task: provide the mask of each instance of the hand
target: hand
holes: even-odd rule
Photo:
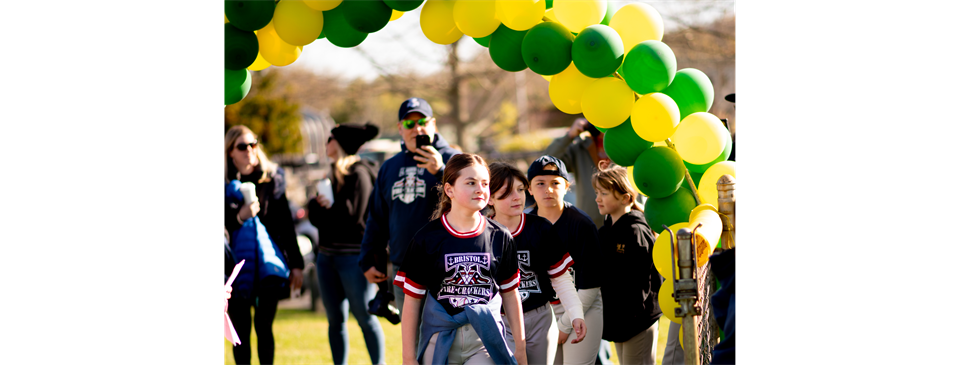
[[[527,355],[526,357],[525,347],[522,348],[518,347],[514,354],[516,359],[518,363],[518,365],[526,365],[528,364]]]
[[[260,209],[259,205],[259,201],[255,201],[251,203],[246,205],[245,205],[240,209],[239,213],[239,217],[240,221],[245,221],[250,218],[257,215]]]
[[[291,273],[290,278],[291,287],[296,291],[300,289],[302,285],[303,280],[302,269],[296,268],[291,269]]]
[[[576,339],[572,340],[571,343],[574,344],[581,342],[585,337],[587,330],[586,326],[583,319],[577,318],[572,321],[572,325],[577,336]]]
[[[405,365],[420,365],[417,360],[416,358],[408,358],[404,357],[402,360],[402,364]]]
[[[430,173],[435,175],[444,165],[442,161],[442,155],[432,146],[423,146],[415,151],[421,156],[413,156],[414,159],[420,163],[415,166],[421,168],[426,168]]]
[[[568,339],[569,333],[566,333],[562,331],[559,331],[558,343],[559,345],[563,345],[566,341]]]
[[[574,138],[584,131],[588,122],[585,118],[579,118],[575,120],[568,131],[568,137]]]
[[[323,195],[317,195],[316,200],[317,202],[321,207],[329,209],[332,205],[328,199]]]
[[[382,282],[386,280],[386,275],[378,271],[375,267],[370,267],[364,274],[368,282],[376,284]]]

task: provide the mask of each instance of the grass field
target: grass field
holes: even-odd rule
[[[327,332],[327,322],[325,314],[312,312],[307,310],[279,309],[274,324],[275,350],[275,364],[332,364]],[[361,332],[360,327],[352,316],[348,319],[349,346],[348,363],[353,364],[371,364]],[[393,325],[384,319],[379,318],[384,331],[387,351],[386,356],[386,364],[401,364],[401,332],[400,325]],[[665,346],[669,320],[662,316],[659,325],[659,336],[657,346],[657,364],[660,364]],[[224,340],[224,354],[225,364],[235,364],[230,343]],[[256,334],[251,333],[252,364],[259,364],[256,347],[257,343]],[[611,343],[613,354],[612,359],[614,363],[619,364],[613,345]]]

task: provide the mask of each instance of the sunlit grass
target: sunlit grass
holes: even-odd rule
[[[324,313],[317,313],[307,310],[279,309],[273,326],[275,342],[275,364],[333,364],[327,332],[327,319]],[[371,364],[359,325],[351,315],[348,320],[349,353],[348,360],[350,364]],[[385,334],[387,364],[401,364],[401,332],[400,325],[393,325],[384,319],[378,317]],[[659,335],[657,345],[657,365],[661,364],[670,320],[662,317],[659,323]],[[224,340],[224,352],[225,364],[235,364],[230,343]],[[256,347],[257,341],[255,332],[251,330],[252,364],[259,364]],[[619,364],[613,344],[611,344],[612,360],[615,364]]]

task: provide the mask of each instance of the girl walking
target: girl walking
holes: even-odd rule
[[[661,316],[657,298],[662,279],[653,264],[652,251],[655,240],[653,232],[646,222],[637,200],[638,195],[629,182],[626,168],[616,166],[596,172],[591,179],[597,196],[596,201],[600,213],[606,215],[604,223],[599,232],[604,261],[608,268],[608,276],[602,284],[605,302],[603,339],[614,342],[620,364],[655,364],[658,332],[658,321]]]
[[[395,285],[402,287],[406,297],[402,314],[403,363],[407,365],[444,363],[455,364],[527,364],[520,297],[516,290],[519,285],[519,274],[516,247],[510,233],[500,224],[479,214],[489,201],[489,171],[484,160],[476,154],[459,154],[450,158],[444,170],[440,203],[434,217],[414,235],[395,280]],[[515,357],[507,346],[500,315],[501,304],[516,338]],[[421,317],[420,301],[425,301]],[[419,344],[415,343],[419,329]]]
[[[576,336],[570,343],[579,343],[586,334],[583,318],[583,310],[569,271],[574,262],[560,241],[551,223],[544,218],[523,212],[529,182],[523,172],[508,163],[496,162],[490,165],[492,198],[490,199],[491,217],[508,229],[516,243],[520,273],[520,284],[519,291],[522,301],[527,358],[530,364],[552,364],[557,345],[556,322],[550,301],[556,296],[560,298],[565,310],[570,316]],[[508,343],[514,347],[511,329],[507,327]],[[552,341],[547,338],[552,334]]]

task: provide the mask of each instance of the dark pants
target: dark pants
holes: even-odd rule
[[[371,362],[375,364],[385,364],[385,340],[383,331],[377,318],[367,312],[367,304],[375,295],[376,286],[366,281],[359,265],[359,255],[329,255],[318,252],[316,264],[320,290],[328,320],[328,337],[334,364],[348,364],[348,337],[346,325],[349,307],[361,328]]]
[[[272,364],[274,359],[274,341],[272,326],[277,310],[278,300],[274,298],[258,297],[243,299],[238,296],[233,296],[229,301],[228,313],[239,337],[241,344],[233,347],[233,353],[236,364],[251,364],[250,334],[251,326],[251,315],[250,306],[254,307],[253,325],[258,339],[258,357],[261,364]]]

